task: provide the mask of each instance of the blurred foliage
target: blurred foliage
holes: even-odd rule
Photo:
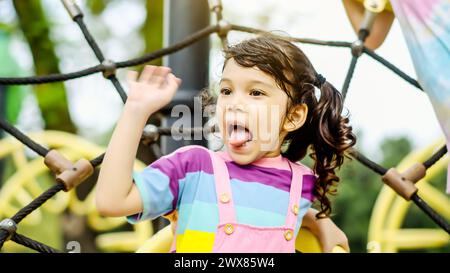
[[[1,32],[12,33],[14,30],[15,28],[16,27],[9,24],[1,23],[0,21],[0,30]]]
[[[141,29],[141,32],[145,42],[145,48],[144,52],[147,53],[160,49],[163,45],[163,14],[164,0],[145,0],[146,13],[147,13],[146,19]],[[150,64],[158,65],[162,65],[162,58],[155,60]]]
[[[105,9],[108,3],[106,2],[110,2],[112,1],[98,0],[88,0],[87,2],[87,6],[92,13],[92,14],[96,15],[100,15]]]
[[[380,147],[383,155],[382,165],[388,167],[397,166],[406,154],[407,155],[411,150],[412,148],[410,141],[404,137],[392,139],[387,139],[382,142]]]
[[[141,53],[149,53],[162,48],[163,44],[163,16],[164,0],[142,0],[142,4],[145,6],[146,16],[144,23],[140,29],[140,32],[144,41],[144,51]],[[112,3],[119,0],[108,1],[104,0],[87,0],[87,6],[92,14],[98,16],[102,14],[108,7]],[[162,60],[161,58],[154,60],[149,64],[158,65],[162,65]]]
[[[44,75],[60,73],[59,66],[59,60],[55,50],[56,46],[55,42],[51,39],[52,20],[47,18],[47,16],[43,9],[41,0],[32,0],[28,1],[14,0],[12,1],[17,17],[17,21],[12,24],[1,24],[0,29],[8,33],[18,26],[21,29],[24,37],[29,47],[33,59],[35,75]],[[53,84],[35,85],[33,87],[43,119],[45,123],[45,129],[60,130],[74,133],[76,129],[70,117],[65,87],[63,83],[51,83]],[[140,30],[145,45],[144,50],[145,53],[151,52],[161,48],[163,44],[163,12],[164,0],[142,0],[142,3],[145,8],[147,15],[145,21]],[[110,4],[119,1],[93,0],[89,0],[85,3],[91,14],[99,16],[107,9]],[[17,106],[11,108],[19,111],[21,98],[16,98],[18,94],[14,94],[8,103]],[[161,65],[163,60],[159,59],[152,62],[152,64]],[[17,116],[17,112],[8,116]]]
[[[0,76],[5,77],[11,77],[24,76],[19,66],[14,58],[10,55],[10,49],[11,33],[0,28],[0,59],[3,65],[0,66]],[[1,116],[5,115],[7,120],[12,123],[15,123],[19,114],[21,107],[22,102],[29,88],[26,86],[12,85],[14,86],[4,86],[6,93],[0,95],[6,95],[4,98],[6,103],[5,108],[1,110]],[[4,106],[0,105],[0,108]],[[7,110],[4,112],[3,110]]]
[[[333,219],[336,223],[347,235],[352,252],[367,252],[366,249],[369,223],[374,205],[379,192],[383,185],[383,183],[380,176],[355,160],[348,160],[340,170],[338,174],[341,179],[338,190],[338,195],[333,198],[334,210],[334,214]],[[382,160],[378,163],[388,168],[396,166],[411,150],[411,145],[408,139],[403,138],[389,139],[384,140],[381,145]],[[365,149],[358,148],[363,154]]]
[[[47,19],[41,5],[41,1],[37,0],[24,1],[20,0],[14,0],[13,2],[17,15],[17,19],[24,36],[29,46],[33,59],[35,71],[36,75],[46,75],[60,72],[58,65],[59,60],[55,52],[55,46],[53,42],[50,38],[50,32],[51,24]],[[70,132],[75,132],[75,127],[70,117],[64,83],[51,83],[53,84],[37,85],[33,87],[45,124],[45,129],[60,130]]]

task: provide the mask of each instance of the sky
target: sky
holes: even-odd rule
[[[380,141],[384,138],[406,136],[411,140],[415,148],[425,147],[443,135],[426,94],[420,91],[369,57],[363,55],[358,62],[345,104],[350,114],[350,120],[355,130],[363,131],[363,137],[359,144],[370,155],[378,157]],[[222,0],[224,8],[224,18],[234,24],[249,26],[272,31],[281,31],[293,37],[311,38],[325,40],[354,41],[356,37],[347,18],[341,1],[319,0],[312,1],[304,0]],[[114,126],[120,114],[122,104],[112,85],[99,74],[80,79],[66,82],[71,116],[80,129],[80,134],[93,140]],[[114,60],[123,60],[138,56],[144,46],[137,30],[145,19],[145,11],[141,0],[114,1],[100,17],[85,16],[86,22],[106,56]],[[46,11],[55,26],[52,30],[52,38],[58,42],[57,53],[61,60],[60,68],[64,72],[71,72],[94,65],[98,63],[79,30],[69,17],[59,1],[44,0]],[[348,49],[308,45],[299,45],[311,61],[318,72],[339,89],[342,87],[352,55]],[[395,21],[385,42],[376,52],[414,78],[416,78],[410,57],[398,23]],[[220,76],[222,59],[217,36],[213,35],[211,39],[213,47],[210,53],[210,68],[211,82],[217,81]],[[33,98],[29,98],[20,119],[22,127],[31,130],[41,123],[35,113]],[[32,63],[29,51],[20,40],[15,40],[12,45],[15,56],[22,67],[31,74]],[[232,32],[229,36],[230,43],[236,43],[249,35]],[[8,1],[0,1],[0,15],[8,20]],[[118,78],[126,85],[124,80],[125,70],[119,70]],[[85,1],[77,1],[84,11]]]

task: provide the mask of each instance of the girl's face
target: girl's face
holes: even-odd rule
[[[272,157],[280,155],[281,142],[287,133],[284,129],[283,122],[285,119],[288,100],[287,94],[281,89],[277,85],[273,78],[256,67],[243,67],[236,63],[234,59],[229,59],[225,66],[220,84],[220,93],[217,102],[217,114],[220,130],[226,147],[231,158],[238,164],[247,164],[263,157]]]

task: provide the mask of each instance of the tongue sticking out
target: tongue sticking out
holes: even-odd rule
[[[231,133],[229,139],[229,144],[233,146],[241,146],[252,139],[251,135],[250,132],[244,128],[239,126],[237,126],[231,130]]]

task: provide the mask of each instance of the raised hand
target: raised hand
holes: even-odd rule
[[[157,111],[171,101],[181,81],[171,73],[170,69],[166,67],[146,66],[140,75],[136,72],[132,71],[128,73],[128,83],[130,88],[127,101],[120,117],[116,125],[106,152],[99,175],[97,186],[96,199],[96,205],[98,210],[102,215],[115,217],[131,215],[143,211],[142,200],[136,185],[133,183],[132,174],[137,149],[142,135],[142,131],[150,115]]]
[[[146,65],[140,75],[140,77],[136,71],[129,71],[126,78],[130,88],[126,105],[131,105],[137,108],[141,113],[147,117],[160,109],[169,103],[173,98],[182,80],[172,74],[170,68],[166,67]]]

